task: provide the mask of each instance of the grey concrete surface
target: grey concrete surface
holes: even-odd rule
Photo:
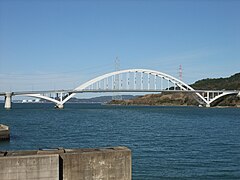
[[[66,150],[65,154],[60,154],[60,158],[62,158],[63,166],[63,180],[86,180],[84,179],[92,180],[131,180],[131,152],[128,148],[122,147],[115,147],[117,148],[101,149],[93,149],[90,151],[82,151],[81,149],[77,150]]]
[[[110,148],[82,149],[62,149],[64,148],[21,151],[0,151],[0,180],[28,180],[32,179],[37,180],[81,180],[131,180],[132,173],[132,169],[131,150],[125,147],[114,147]]]
[[[0,140],[9,140],[10,138],[10,128],[8,126],[1,124],[0,125]]]
[[[53,155],[41,155],[19,156],[13,156],[7,157],[9,156],[1,157],[0,160],[0,179],[3,180],[34,180],[32,179],[39,180],[58,180],[59,178],[59,155],[55,154]]]

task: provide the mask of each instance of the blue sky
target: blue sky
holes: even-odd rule
[[[114,61],[118,55],[121,69],[134,68],[146,68],[160,71],[178,77],[178,70],[180,63],[183,68],[183,81],[190,83],[206,77],[226,77],[240,71],[240,1],[234,0],[172,0],[168,1],[154,0],[94,0],[72,0],[68,1],[62,0],[58,1],[50,0],[37,1],[23,0],[0,0],[0,92],[4,91],[58,89],[68,89],[73,88],[92,78],[114,70]]]

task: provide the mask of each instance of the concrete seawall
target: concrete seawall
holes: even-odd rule
[[[132,171],[131,168],[132,164],[131,159],[131,152],[128,148],[124,147],[115,147],[111,148],[85,149],[59,149],[49,150],[27,151],[14,151],[0,152],[0,180],[18,180],[22,179],[27,180],[33,179],[38,180],[83,180],[87,179],[92,180],[131,180],[131,175]]]

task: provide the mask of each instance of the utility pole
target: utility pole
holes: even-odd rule
[[[121,82],[120,77],[120,76],[118,73],[117,75],[113,75],[115,76],[114,78],[114,82],[115,90],[119,90],[121,86],[120,85],[120,80]],[[118,57],[118,55],[115,60],[115,71],[119,71],[120,69],[120,61]],[[117,94],[116,92],[115,95],[116,96],[112,96],[112,100],[122,100],[122,96]]]
[[[116,57],[115,62],[115,71],[119,71],[120,69],[120,59],[119,61],[118,57]],[[115,89],[119,89],[119,75],[115,75]]]
[[[182,65],[180,63],[179,70],[179,80],[183,81],[182,80],[182,76],[183,78],[182,73],[183,75]]]
[[[115,60],[115,71],[119,71],[120,69],[120,61],[118,57],[118,55]]]

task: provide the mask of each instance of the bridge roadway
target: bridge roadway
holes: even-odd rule
[[[236,95],[240,97],[240,91],[236,90],[186,90],[158,90],[154,89],[140,90],[133,89],[121,90],[114,90],[110,89],[108,90],[104,89],[92,90],[85,89],[83,90],[51,90],[33,91],[29,91],[9,92],[0,92],[0,96],[5,96],[5,108],[7,109],[11,108],[11,99],[12,96],[25,96],[40,94],[46,94],[50,93],[61,94],[83,93],[105,93],[109,92],[116,93],[127,93],[125,92],[134,93],[162,93],[166,92],[171,93],[191,93],[193,94],[200,93],[202,94],[207,93],[208,95],[212,93],[215,94],[238,94]],[[10,101],[10,102],[6,102],[9,101]],[[211,106],[206,106],[209,107]]]
[[[182,90],[160,90],[152,89],[138,90],[134,89],[120,90],[111,90],[113,89],[105,90],[107,89],[91,90],[86,89],[82,90],[65,90],[61,89],[63,90],[50,90],[32,91],[27,91],[9,92],[0,92],[0,96],[6,96],[7,93],[9,93],[13,96],[27,95],[30,94],[41,94],[56,93],[60,94],[61,93],[97,93],[116,92],[130,92],[134,93],[143,92],[150,92],[154,93],[161,92],[180,93],[178,92],[187,93],[203,93],[207,92],[212,93],[234,93],[238,94],[240,91],[238,90],[186,90],[188,91]]]

